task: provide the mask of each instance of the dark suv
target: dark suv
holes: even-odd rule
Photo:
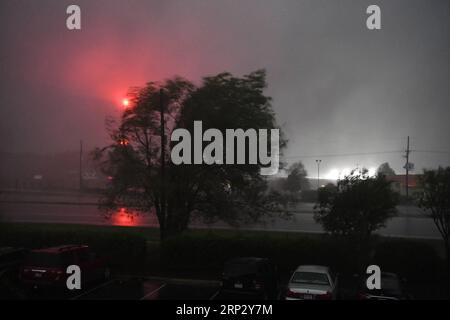
[[[247,257],[242,258],[237,258],[227,261],[224,267],[222,278],[222,293],[250,294],[263,299],[276,299],[278,295],[278,278],[277,269],[267,258]]]
[[[110,272],[104,260],[91,251],[89,247],[85,245],[65,245],[61,246],[35,250],[30,251],[21,269],[20,276],[22,283],[34,287],[45,286],[62,287],[66,286],[66,282],[68,275],[66,272],[68,265],[76,265],[80,267],[81,271],[81,278],[82,284],[87,284],[96,281],[103,280],[109,277]]]
[[[408,300],[411,298],[405,289],[405,280],[401,279],[397,274],[392,273],[382,272],[381,275],[381,289],[376,289],[370,290],[367,288],[366,281],[367,277],[361,277],[359,285],[358,299],[363,300]]]

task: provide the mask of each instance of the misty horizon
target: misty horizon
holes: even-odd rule
[[[277,119],[289,141],[284,153],[286,162],[303,161],[310,176],[316,176],[316,159],[321,158],[321,173],[358,167],[374,168],[387,161],[399,175],[403,170],[407,136],[411,137],[411,162],[415,164],[415,173],[427,168],[449,165],[450,117],[449,105],[450,97],[450,5],[448,1],[434,1],[431,7],[424,1],[376,1],[382,9],[383,28],[373,33],[365,28],[365,8],[371,3],[348,1],[333,2],[301,1],[263,2],[249,1],[210,3],[199,1],[182,2],[130,1],[125,4],[120,1],[77,1],[83,9],[83,28],[78,32],[69,32],[65,27],[67,1],[14,2],[4,0],[0,5],[2,45],[1,119],[0,132],[7,143],[0,147],[1,152],[17,153],[52,154],[78,150],[79,141],[83,140],[86,151],[109,143],[104,120],[109,116],[118,116],[121,110],[121,101],[131,87],[180,75],[198,84],[202,77],[227,71],[239,76],[261,68],[267,69],[268,85],[266,93],[272,97]]]

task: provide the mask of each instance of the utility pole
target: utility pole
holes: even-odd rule
[[[164,118],[163,95],[163,89],[161,88],[159,93],[160,115],[160,125],[161,147],[161,209],[163,216],[165,213],[166,198],[165,195],[165,123]]]
[[[405,184],[406,197],[408,200],[409,196],[409,172],[410,166],[409,162],[410,146],[410,138],[408,135],[407,140],[407,146],[405,158],[406,158],[406,163],[405,167],[406,171],[405,181],[406,185]]]
[[[79,191],[82,192],[83,190],[83,185],[82,168],[82,162],[83,156],[82,158],[83,150],[83,142],[84,141],[80,140],[79,158]]]
[[[320,159],[316,159],[317,167],[317,190],[319,190],[320,184],[320,164],[322,160]]]

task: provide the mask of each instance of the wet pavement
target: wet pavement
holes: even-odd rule
[[[220,285],[218,281],[186,280],[180,281],[169,279],[153,279],[137,277],[117,277],[106,282],[98,283],[91,285],[84,289],[71,291],[63,288],[42,288],[26,289],[19,286],[5,294],[1,295],[2,299],[20,299],[43,300],[212,300],[220,297],[219,289]]]
[[[43,300],[184,300],[188,301],[197,300],[242,300],[257,299],[258,297],[246,294],[238,294],[227,292],[220,292],[220,281],[213,281],[182,279],[158,279],[135,277],[117,277],[106,282],[98,283],[81,290],[55,289],[44,288],[32,289],[15,288],[15,293],[8,296],[2,296],[2,299],[20,299]]]
[[[106,285],[99,288],[95,288],[89,292],[83,293],[72,298],[76,300],[116,300],[182,300],[208,300],[213,298],[217,293],[219,289],[219,285],[214,283],[208,284],[194,282],[181,284],[166,282],[158,280],[151,280],[143,278],[130,278],[126,279],[117,279]]]
[[[120,211],[112,215],[108,221],[104,218],[96,205],[73,205],[56,203],[52,204],[44,203],[12,203],[0,201],[0,210],[2,214],[2,221],[9,222],[53,223],[99,225],[110,225],[134,227],[144,226],[149,227],[158,227],[158,221],[155,215],[130,215]],[[388,221],[386,227],[377,231],[380,235],[410,238],[442,239],[432,219],[424,217],[416,207],[399,207],[399,216],[393,218]],[[264,231],[301,232],[312,233],[322,233],[323,229],[314,219],[313,204],[300,204],[293,214],[292,219],[274,218],[273,220],[242,226],[241,229]],[[202,222],[193,220],[190,225],[191,229],[213,228],[228,229],[233,228],[221,221],[211,225],[206,225]]]

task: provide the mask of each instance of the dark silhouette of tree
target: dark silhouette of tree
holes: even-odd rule
[[[326,185],[320,188],[321,189],[325,191],[323,191],[326,195],[326,193],[330,193],[338,191],[337,190],[337,185],[336,185],[332,183],[327,183]],[[320,192],[320,190],[317,191]]]
[[[390,184],[383,175],[378,175],[370,178],[365,168],[361,173],[353,172],[338,182],[336,187],[322,188],[319,191],[318,203],[315,208],[315,220],[322,225],[325,230],[331,234],[344,237],[350,240],[360,243],[367,243],[370,239],[372,233],[380,228],[385,226],[386,221],[395,214],[398,195],[392,191]]]
[[[304,166],[301,162],[296,162],[289,167],[288,171],[288,175],[285,181],[284,185],[284,189],[292,193],[297,193],[301,191],[309,190],[310,186],[309,182],[307,178],[307,172]]]
[[[383,163],[378,167],[377,172],[378,174],[382,174],[386,176],[391,176],[396,175],[395,171],[391,168],[388,162],[384,162],[386,163]]]
[[[96,151],[96,156],[107,174],[113,178],[101,205],[109,213],[119,207],[125,207],[138,212],[154,212],[158,218],[162,240],[185,231],[193,217],[199,217],[210,223],[219,219],[234,225],[250,221],[256,221],[263,216],[278,213],[283,214],[286,202],[279,193],[267,191],[267,180],[260,173],[261,166],[257,164],[212,164],[182,164],[176,165],[170,161],[170,152],[176,143],[166,141],[173,129],[180,128],[188,130],[194,138],[193,122],[201,119],[204,132],[209,128],[217,128],[225,135],[225,129],[268,129],[277,128],[271,104],[271,98],[262,93],[266,87],[265,72],[260,70],[239,78],[227,73],[205,78],[199,87],[180,77],[168,80],[161,84],[149,82],[145,87],[132,89],[130,96],[130,107],[123,114],[118,124],[113,123],[108,126],[113,143],[105,148]],[[161,149],[160,105],[161,101],[160,88],[163,93],[162,98],[166,128],[165,148]],[[285,140],[281,137],[280,148],[285,147]],[[162,164],[161,151],[165,154],[165,160]]]
[[[432,218],[442,237],[443,238],[446,250],[447,259],[450,267],[450,167],[442,168],[444,167],[440,167],[436,170],[424,170],[423,176],[419,178],[419,182],[424,191],[418,194],[419,206],[424,210],[426,214]]]

